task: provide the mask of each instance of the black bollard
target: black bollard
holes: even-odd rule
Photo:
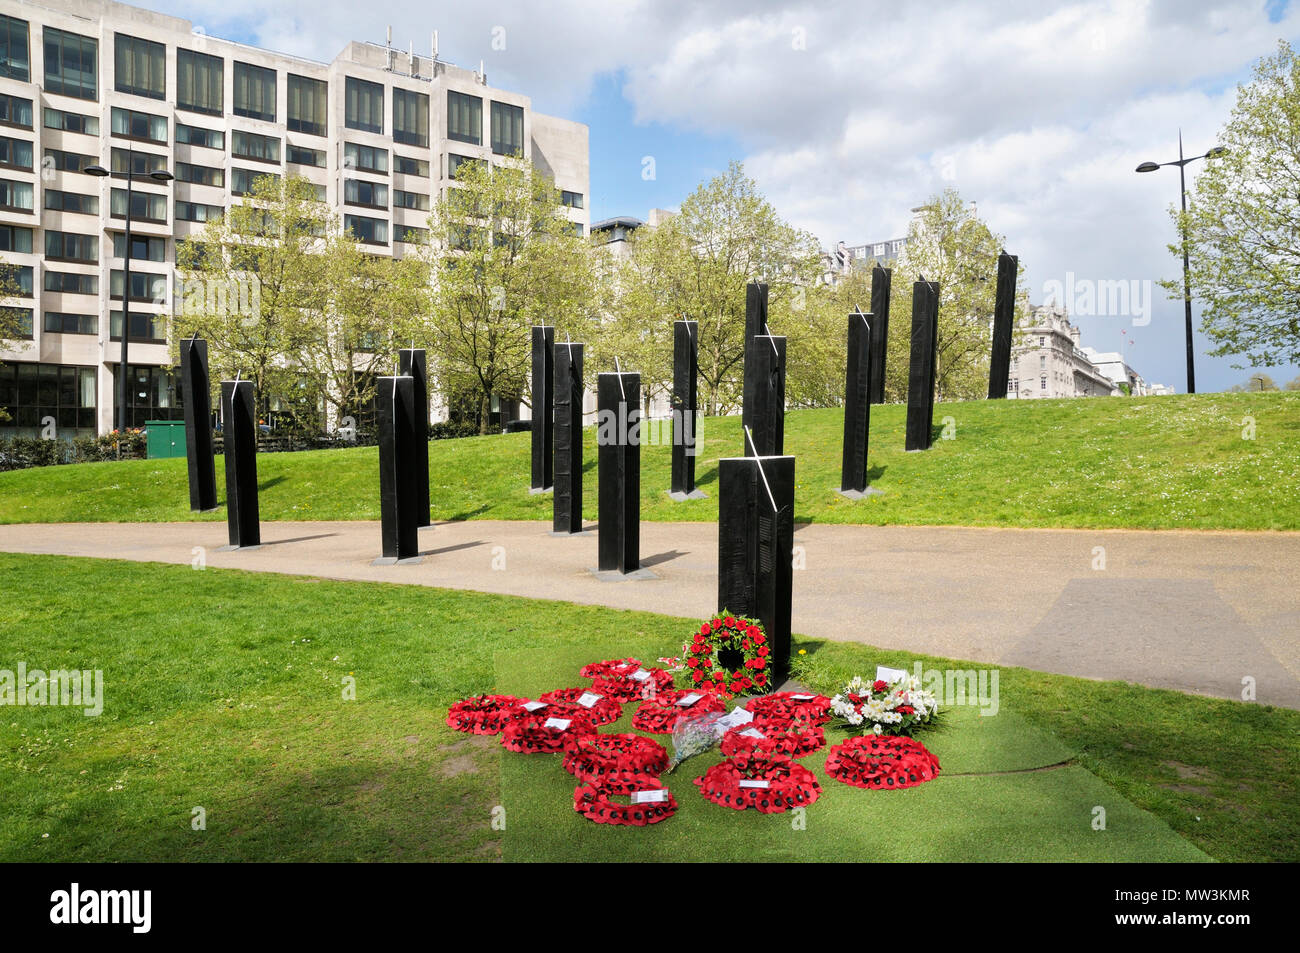
[[[999,256],[995,303],[993,332],[990,361],[990,371],[988,399],[1006,398],[1008,390],[1015,306],[1015,296],[1018,267],[1018,258],[1003,251]]]
[[[531,436],[531,472],[530,493],[549,492],[553,483],[554,421],[554,370],[553,366],[554,326],[533,326],[532,331],[532,413]]]
[[[789,675],[791,621],[795,458],[791,456],[725,458],[719,461],[719,518],[718,609],[759,619],[767,636],[774,673],[774,689]]]
[[[628,575],[639,571],[640,421],[640,374],[636,373],[599,373],[597,388],[598,422],[598,571]]]
[[[871,339],[871,404],[883,404],[885,397],[885,382],[892,270],[884,268],[878,264],[873,268],[871,290],[871,313],[873,317]]]
[[[554,398],[555,402],[553,524],[553,532],[559,534],[574,534],[582,532],[583,472],[582,404],[583,400],[583,343],[558,343],[554,349]]]
[[[427,358],[425,349],[399,349],[399,374],[411,377],[413,382],[414,430],[414,451],[411,460],[415,482],[416,501],[415,508],[418,526],[431,526],[428,454],[429,432]]]
[[[676,501],[703,498],[707,495],[695,487],[696,436],[698,419],[698,322],[681,320],[674,322],[673,394],[672,400],[673,428],[670,497]]]
[[[221,385],[224,453],[229,546],[234,550],[260,546],[260,533],[256,455],[257,451],[257,422],[253,381],[223,381]]]
[[[206,340],[195,337],[181,342],[180,354],[190,505],[192,511],[206,512],[216,508],[215,459],[212,431],[209,367]]]
[[[905,450],[928,450],[932,443],[932,434],[936,361],[939,290],[938,282],[928,282],[923,279],[914,283],[908,400]]]
[[[743,425],[752,432],[753,448],[746,439],[743,455],[752,455],[755,447],[760,456],[780,456],[783,452],[784,404],[786,367],[786,337],[761,334],[753,339],[754,349],[751,359],[751,371],[745,378]]]
[[[873,343],[876,317],[856,311],[848,319],[842,472],[840,493],[855,500],[869,494],[881,492],[869,488],[867,475],[870,417],[870,398],[873,388],[872,372],[874,355],[871,350]]]
[[[376,420],[378,432],[381,515],[382,556],[374,561],[374,565],[389,565],[399,562],[419,559],[418,544],[419,512],[415,473],[417,409],[414,392],[414,380],[411,376],[379,377],[376,382]]]

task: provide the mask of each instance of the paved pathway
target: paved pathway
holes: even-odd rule
[[[1258,702],[1300,708],[1300,533],[1163,532],[835,526],[815,524],[797,530],[793,628],[806,635],[1094,678],[1112,678],[1236,699],[1247,676],[1255,680]],[[558,539],[538,522],[466,521],[421,530],[422,564],[372,567],[381,544],[377,522],[263,523],[263,547],[252,551],[218,552],[227,540],[225,523],[0,525],[0,550],[190,564],[201,546],[208,566],[448,587],[701,617],[716,609],[716,525],[642,522],[641,552],[657,579],[607,582],[594,578],[596,534]]]

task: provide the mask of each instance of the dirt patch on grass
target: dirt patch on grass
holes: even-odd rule
[[[445,780],[465,774],[477,774],[481,771],[480,758],[483,753],[494,747],[495,738],[491,736],[471,735],[451,745],[440,746],[439,751],[446,755],[438,766],[439,775]]]

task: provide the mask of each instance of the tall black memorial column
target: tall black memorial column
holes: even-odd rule
[[[252,381],[222,381],[221,386],[224,454],[229,546],[236,549],[260,546],[260,532],[256,462],[257,438],[254,385]]]
[[[791,456],[725,458],[719,461],[719,528],[718,609],[759,619],[769,640],[776,686],[789,674],[791,616],[795,458]]]
[[[597,386],[598,430],[598,570],[629,574],[639,570],[640,422],[640,373],[599,373]]]
[[[379,377],[376,383],[376,419],[378,432],[381,515],[382,557],[376,562],[387,563],[418,558],[419,498],[416,476],[416,421],[418,410],[415,398],[415,383],[413,377],[404,375],[393,377]]]
[[[212,434],[210,378],[206,340],[195,337],[181,342],[180,353],[190,504],[191,511],[208,511],[216,508],[215,459]]]
[[[555,403],[553,521],[553,533],[572,534],[582,532],[583,472],[582,408],[583,396],[583,344],[559,343],[554,346],[554,397]]]
[[[914,282],[906,437],[905,450],[925,450],[931,447],[936,366],[937,332],[939,297],[939,284],[922,280]]]
[[[673,431],[670,496],[676,500],[705,497],[704,493],[695,488],[696,430],[698,419],[698,322],[682,320],[674,323],[673,395],[672,399]]]
[[[759,282],[749,282],[746,287],[746,311],[743,362],[742,397],[749,392],[751,378],[753,374],[754,338],[767,333],[768,307],[768,284]],[[742,425],[753,429],[748,401],[743,401],[742,406]],[[742,448],[742,454],[749,451]]]
[[[857,498],[865,495],[868,489],[867,466],[872,385],[874,315],[856,312],[848,317],[844,419],[841,494]]]
[[[1018,267],[1018,258],[1003,251],[999,256],[990,365],[988,399],[1006,398],[1008,386],[1014,317],[1014,304]]]
[[[871,324],[871,404],[884,404],[886,364],[892,271],[877,264],[873,269],[871,289],[871,313],[873,317]]]
[[[554,369],[553,364],[554,326],[533,326],[532,331],[532,408],[531,441],[531,492],[538,493],[549,490],[553,485],[554,419]]]
[[[431,526],[428,455],[429,429],[427,358],[425,349],[399,349],[399,375],[412,377],[413,391],[414,427],[413,431],[414,445],[411,460],[416,493],[415,514],[418,526]]]
[[[751,455],[756,447],[758,455],[778,456],[783,453],[784,403],[786,368],[786,337],[761,334],[753,338],[754,349],[751,358],[751,368],[745,379],[743,424],[752,432],[753,448],[746,439],[743,455]]]

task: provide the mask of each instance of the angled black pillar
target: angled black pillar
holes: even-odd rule
[[[914,283],[907,415],[905,448],[909,451],[929,449],[931,445],[936,367],[939,284],[922,280]]]
[[[531,491],[537,493],[547,491],[553,485],[554,420],[554,369],[553,364],[554,326],[535,326],[531,330],[532,364]]]
[[[415,397],[415,383],[413,377],[404,375],[393,377],[379,377],[376,382],[376,422],[378,431],[382,550],[382,556],[375,562],[383,564],[418,558],[419,498],[416,476],[416,420],[418,413]]]
[[[746,287],[746,311],[743,362],[742,397],[749,392],[750,382],[753,372],[754,337],[767,333],[768,307],[768,284],[759,282],[749,282]],[[742,402],[742,424],[753,429],[747,402]],[[742,448],[742,453],[749,452]]]
[[[770,646],[776,686],[789,674],[792,578],[795,458],[791,456],[725,458],[719,461],[719,524],[718,609],[760,619]]]
[[[222,381],[221,386],[224,454],[229,546],[236,549],[260,546],[260,532],[256,460],[257,446],[257,420],[255,410],[254,384],[250,381]]]
[[[842,470],[840,493],[860,497],[868,490],[867,465],[870,417],[870,396],[872,392],[873,341],[875,319],[873,315],[856,312],[848,317]]]
[[[554,460],[553,533],[575,534],[582,531],[583,473],[582,409],[583,397],[583,344],[558,343],[554,347]]]
[[[640,423],[640,373],[599,373],[597,387],[598,425],[598,570],[629,574],[639,570]]]
[[[755,448],[760,456],[780,456],[783,452],[784,404],[786,367],[786,337],[761,334],[754,337],[750,373],[746,375],[742,421],[752,432],[753,448],[744,436],[744,456],[752,455]]]
[[[212,434],[210,380],[206,340],[195,337],[180,342],[180,357],[187,455],[190,507],[192,511],[208,511],[216,508],[215,459]]]
[[[999,256],[990,365],[988,399],[1006,398],[1008,387],[1014,318],[1014,304],[1018,266],[1018,258],[1003,251]]]
[[[426,351],[422,349],[399,349],[399,374],[412,377],[413,384],[414,430],[414,451],[411,458],[416,494],[415,512],[418,526],[430,526],[430,503],[428,453],[429,427],[427,363]]]
[[[871,336],[871,404],[884,404],[886,364],[892,270],[884,268],[877,264],[873,269],[872,275],[871,296],[872,331]]]
[[[696,430],[698,419],[698,322],[681,320],[674,323],[673,390],[672,394],[673,434],[670,495],[676,501],[706,496],[695,487]]]

